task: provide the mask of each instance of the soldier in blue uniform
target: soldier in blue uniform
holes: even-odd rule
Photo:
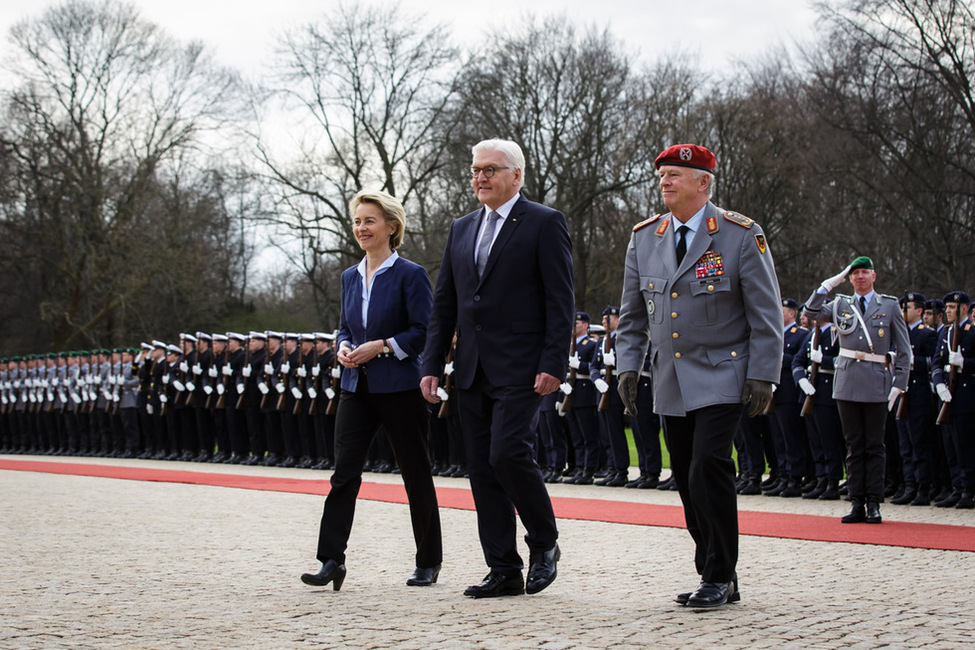
[[[940,340],[932,375],[939,398],[950,405],[950,418],[944,427],[948,435],[945,440],[945,450],[951,472],[953,492],[934,502],[937,507],[953,507],[967,509],[975,507],[975,423],[975,330],[969,317],[970,301],[968,294],[962,291],[955,291],[944,296],[947,321],[952,324],[944,333]],[[954,371],[956,385],[952,386],[951,376]]]
[[[907,391],[901,396],[896,410],[899,447],[903,467],[904,489],[892,498],[891,503],[897,505],[929,505],[933,466],[932,439],[934,428],[933,410],[934,404],[931,382],[931,363],[936,353],[937,337],[936,331],[921,322],[926,300],[922,294],[908,291],[899,301],[908,327],[913,357]]]
[[[605,477],[594,484],[612,487],[624,487],[628,481],[629,449],[625,433],[624,408],[618,389],[618,382],[615,370],[616,363],[615,348],[616,331],[619,318],[619,307],[611,306],[603,310],[602,317],[605,334],[596,344],[596,356],[592,365],[593,382],[600,394],[598,408],[600,435],[609,456],[607,473]]]
[[[801,496],[802,479],[806,469],[806,458],[807,438],[805,428],[800,416],[799,392],[792,375],[792,361],[808,332],[796,323],[798,304],[793,298],[783,298],[782,303],[784,342],[779,383],[775,395],[775,412],[771,418],[772,434],[778,438],[785,457],[784,472],[779,483],[766,491],[766,496],[780,496],[789,498]]]
[[[591,319],[588,313],[579,311],[575,315],[574,335],[576,339],[576,350],[575,355],[570,356],[568,363],[570,371],[575,370],[575,378],[571,390],[571,408],[566,415],[567,423],[574,449],[575,465],[575,473],[563,482],[570,484],[592,484],[599,460],[599,428],[597,412],[598,394],[593,383],[591,367],[595,359],[597,344],[589,335],[589,327]]]
[[[633,480],[626,483],[626,488],[649,489],[657,488],[660,483],[659,479],[662,469],[662,457],[660,439],[660,418],[653,410],[653,396],[651,366],[652,342],[650,342],[639,376],[636,403],[638,411],[635,417],[630,413],[630,419],[638,460],[640,475]]]

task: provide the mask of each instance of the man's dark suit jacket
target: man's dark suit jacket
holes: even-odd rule
[[[533,385],[537,373],[544,372],[562,379],[567,365],[567,350],[574,320],[574,302],[571,245],[564,216],[556,210],[527,200],[522,196],[514,205],[492,246],[483,277],[479,280],[473,258],[479,230],[486,213],[484,207],[455,221],[451,226],[434,296],[434,306],[422,361],[422,376],[440,376],[455,328],[458,336],[454,361],[456,386],[463,390],[470,389],[479,363],[488,382],[494,386]]]

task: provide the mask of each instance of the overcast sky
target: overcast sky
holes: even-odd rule
[[[690,2],[651,0],[488,0],[484,2],[457,0],[395,0],[405,10],[426,15],[431,21],[447,24],[460,45],[476,42],[488,29],[523,19],[527,7],[536,17],[565,13],[575,25],[606,27],[645,61],[654,61],[658,54],[679,50],[697,55],[703,71],[718,73],[727,72],[735,60],[749,60],[775,46],[813,37],[815,16],[810,0],[697,0]],[[198,39],[216,49],[219,59],[249,75],[260,72],[262,63],[272,52],[275,36],[293,25],[307,23],[338,3],[330,0],[134,0],[146,19],[161,25],[179,39]],[[0,2],[0,26],[4,36],[1,47],[7,49],[6,36],[10,26],[21,19],[39,16],[45,7],[56,3],[43,1],[34,3]]]

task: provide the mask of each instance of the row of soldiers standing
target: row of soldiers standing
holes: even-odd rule
[[[927,300],[919,292],[907,292],[898,300],[908,328],[913,360],[907,389],[889,412],[886,430],[886,476],[884,496],[897,505],[952,507],[966,509],[975,507],[975,356],[975,329],[969,317],[970,299],[966,292],[954,291],[942,299]],[[792,299],[782,300],[785,332],[782,373],[772,409],[767,415],[745,419],[737,445],[741,470],[738,493],[826,500],[839,499],[844,492],[842,484],[846,451],[843,432],[832,389],[834,363],[840,349],[835,323],[816,324],[802,315],[800,306]],[[769,478],[761,480],[767,462]]]
[[[0,452],[33,450],[46,453],[117,456],[328,468],[332,454],[332,435],[340,374],[334,360],[333,333],[297,334],[253,331],[247,336],[232,331],[225,334],[181,334],[179,346],[156,340],[142,344],[141,350],[126,348],[88,352],[64,352],[0,360]]]

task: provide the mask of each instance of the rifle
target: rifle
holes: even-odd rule
[[[222,360],[220,366],[221,373],[220,382],[224,389],[223,392],[218,395],[216,402],[215,407],[219,409],[225,408],[227,385],[227,375],[222,374],[224,368],[229,362],[229,346],[225,346]],[[207,407],[210,408],[213,400],[213,394],[212,392],[207,401]],[[216,389],[213,393],[217,393]]]
[[[263,394],[259,407],[261,410],[267,409],[270,398],[271,391],[274,387],[270,383],[267,384],[268,392]],[[269,364],[271,365],[273,371],[273,355],[266,352],[265,357],[265,366]],[[274,375],[273,373],[267,376],[272,379]],[[265,374],[263,369],[262,367],[261,372]]]
[[[183,374],[184,386],[187,389],[184,391],[186,395],[184,399],[183,405],[187,407],[192,406],[194,397],[195,387],[194,385],[194,391],[190,391],[188,386],[185,385],[188,383],[192,383],[192,366],[198,362],[199,356],[199,352],[196,348],[191,352],[192,356],[193,364],[190,364],[189,359],[186,360],[187,366],[187,370],[181,374]],[[186,380],[189,376],[189,381]],[[178,402],[179,395],[177,399]]]
[[[333,415],[336,413],[340,388],[340,382],[341,372],[339,373],[339,377],[335,377],[334,369],[337,367],[337,351],[336,349],[329,371],[329,377],[330,375],[329,386],[333,392],[333,396],[330,400],[326,408],[326,415]]]
[[[290,364],[290,356],[284,348],[282,343],[282,365],[287,362],[290,370],[287,374],[282,374],[280,381],[285,384],[285,390],[280,393],[276,405],[276,410],[283,411],[285,408],[287,399],[287,395],[289,391],[290,377],[290,373],[291,369]],[[281,372],[279,366],[279,373]]]
[[[572,405],[573,393],[571,392],[564,396],[562,403],[562,412],[565,413],[571,412]],[[577,369],[570,367],[567,382],[573,390],[577,379]],[[573,331],[570,342],[569,356],[572,357],[577,355],[577,345],[575,332]]]
[[[610,395],[610,388],[607,388],[606,392],[602,394],[598,407],[598,411],[605,411],[609,409]],[[612,351],[614,347],[611,340],[611,333],[607,331],[604,337],[603,352],[604,360],[606,353]],[[604,380],[610,387],[613,374],[613,370],[615,366],[607,366],[604,362],[605,374]],[[563,403],[563,411],[564,409],[564,401]]]
[[[948,332],[949,346],[949,350],[953,352],[957,352],[959,345],[959,334],[958,309],[956,306],[953,322]],[[951,402],[943,402],[936,421],[937,425],[947,425],[950,421]],[[957,366],[950,365],[948,389],[952,396],[954,396],[956,387],[958,370]]]
[[[241,383],[245,390],[240,393],[236,405],[236,409],[240,410],[244,408],[244,402],[248,377],[242,374]],[[250,359],[251,353],[249,343],[245,353],[245,359],[242,368],[250,366]]]
[[[810,345],[811,351],[820,348],[821,329],[818,322],[814,322]],[[806,395],[802,406],[800,416],[806,416],[812,414],[814,407],[814,395]],[[816,388],[820,363],[813,362],[810,367],[809,378],[810,383]]]
[[[441,401],[441,405],[438,414],[438,419],[445,419],[449,417],[450,413],[449,399]],[[449,395],[453,386],[453,372],[445,376],[443,390]],[[451,346],[446,358],[446,364],[451,364],[452,362],[456,346]]]

